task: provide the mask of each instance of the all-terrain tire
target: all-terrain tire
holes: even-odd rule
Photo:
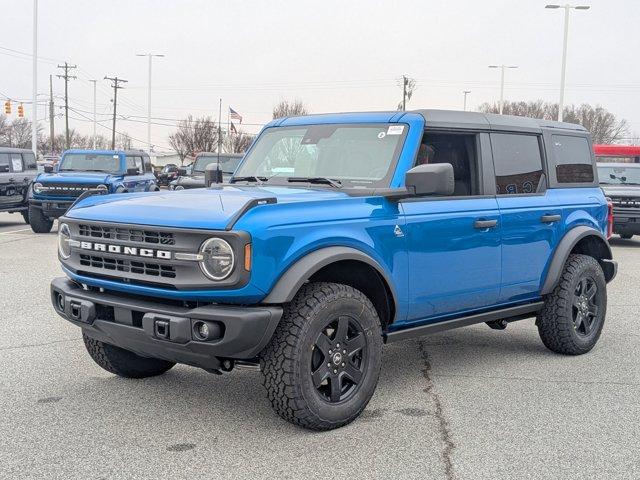
[[[579,355],[589,352],[596,344],[601,334],[605,319],[607,302],[606,283],[603,271],[597,260],[590,256],[578,254],[571,254],[566,262],[560,280],[553,292],[546,296],[544,307],[538,315],[536,324],[542,341],[547,348],[554,352],[567,355]],[[597,314],[593,315],[592,326],[588,334],[581,334],[574,318],[578,307],[574,305],[576,291],[580,289],[579,285],[582,280],[588,278],[597,289],[594,298],[597,303]]]
[[[625,233],[623,234],[619,234],[620,238],[627,240],[632,238],[633,236],[633,234]]]
[[[43,213],[41,209],[35,207],[30,205],[28,212],[29,223],[33,232],[36,233],[48,233],[51,231],[53,224],[53,220],[46,217]]]
[[[382,334],[380,320],[372,303],[363,293],[349,286],[333,283],[308,283],[302,287],[291,303],[284,305],[284,315],[269,344],[262,353],[260,363],[267,394],[273,408],[283,419],[302,427],[314,430],[329,430],[343,426],[354,420],[365,408],[375,391],[381,367],[382,347]],[[350,330],[354,325],[361,328],[360,333],[345,342],[347,351],[351,351],[353,343],[362,343],[362,357],[367,359],[358,365],[362,372],[360,381],[350,395],[336,402],[324,397],[312,378],[314,355],[321,355],[321,349],[316,345],[320,334],[324,335],[326,326],[335,318],[337,322],[347,318]],[[322,367],[331,365],[329,374],[334,373],[335,353],[343,354],[342,345],[330,358],[322,360]],[[327,336],[331,342],[336,342],[340,329],[339,325],[332,335]],[[348,369],[353,359],[348,352],[345,357]],[[341,364],[336,363],[338,371]]]
[[[101,367],[109,372],[125,378],[145,378],[160,375],[172,368],[176,364],[164,360],[152,358],[142,357],[132,352],[94,339],[83,333],[83,339],[86,349],[93,360]]]

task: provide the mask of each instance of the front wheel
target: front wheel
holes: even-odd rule
[[[29,215],[29,213],[28,208],[27,210],[23,210],[22,209],[21,214],[26,224],[30,224]]]
[[[316,430],[327,430],[343,426],[354,420],[364,409],[375,391],[381,366],[382,346],[382,334],[380,320],[370,300],[361,292],[349,286],[332,283],[311,283],[303,286],[292,302],[286,305],[283,317],[270,343],[261,356],[261,367],[268,396],[275,411],[284,419],[305,428]]]
[[[540,336],[545,346],[556,353],[571,355],[577,355],[586,353],[594,347],[600,337],[604,324],[607,304],[606,281],[600,264],[591,256],[574,254],[570,255],[565,265],[559,282],[551,294],[546,297],[545,305],[538,316],[537,323]]]
[[[53,220],[45,216],[40,208],[37,208],[31,205],[30,204],[28,212],[29,223],[33,232],[36,233],[48,233],[51,231],[53,224]]]

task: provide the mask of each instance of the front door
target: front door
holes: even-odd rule
[[[408,322],[419,321],[492,306],[497,302],[501,280],[501,248],[500,243],[501,227],[497,202],[494,195],[484,195],[481,162],[483,150],[490,160],[490,148],[487,134],[444,132],[432,132],[426,131],[416,163],[449,163],[453,165],[455,184],[454,193],[449,197],[428,197],[407,199],[400,204],[406,218],[405,233],[408,252],[409,290]]]

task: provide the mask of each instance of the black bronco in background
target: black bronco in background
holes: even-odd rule
[[[243,154],[234,154],[228,153],[220,154],[209,152],[202,152],[197,155],[190,175],[184,168],[179,168],[178,171],[180,176],[169,184],[169,190],[180,190],[194,188],[205,188],[205,170],[207,166],[214,164],[218,164],[221,171],[223,181],[226,182],[230,179],[243,157]]]
[[[159,173],[156,174],[156,178],[158,186],[168,186],[170,182],[178,178],[178,166],[175,164],[166,164]]]
[[[613,232],[620,235],[624,239],[630,239],[635,235],[640,234],[640,164],[624,163],[603,163],[597,165],[600,184],[607,197],[611,199],[613,206],[613,215],[614,219]]]
[[[37,175],[37,164],[35,156],[32,150],[6,147],[0,147],[0,212],[21,213],[26,223],[29,223],[27,193],[32,182]]]

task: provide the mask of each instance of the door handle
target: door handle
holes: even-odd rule
[[[8,181],[9,183],[13,183],[15,182],[15,178],[11,177],[13,178],[9,178]]]
[[[557,214],[547,214],[549,215],[545,215],[541,216],[540,221],[543,223],[552,223],[557,222],[561,220],[561,215]]]
[[[476,220],[474,223],[474,228],[479,229],[486,229],[495,227],[497,224],[497,220],[493,219],[495,220]]]

